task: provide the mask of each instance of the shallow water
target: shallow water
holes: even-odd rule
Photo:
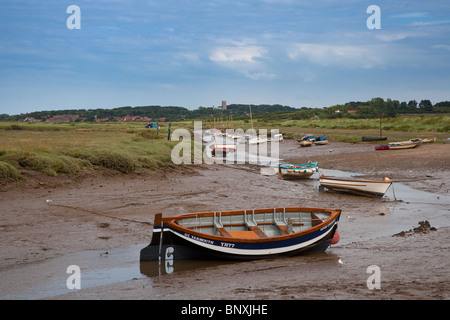
[[[47,298],[73,291],[67,288],[66,281],[71,274],[66,273],[67,267],[71,265],[78,265],[81,269],[81,289],[116,283],[138,278],[148,278],[158,282],[159,277],[178,272],[197,270],[206,270],[239,262],[201,261],[179,261],[162,263],[156,262],[139,262],[139,251],[149,243],[145,243],[126,247],[101,250],[89,250],[66,255],[29,265],[19,266],[13,269],[0,271],[1,286],[0,299],[34,299]],[[406,231],[417,226],[419,221],[428,220],[432,226],[437,228],[450,226],[450,196],[440,195],[414,189],[400,183],[394,183],[382,199],[372,198],[326,192],[320,195],[335,200],[338,207],[344,207],[339,224],[340,241],[334,248],[354,242],[373,239],[384,236],[390,236],[401,231]],[[314,174],[311,178],[300,182],[317,191],[319,185],[318,174]],[[323,174],[345,177],[355,176],[360,174],[330,170],[320,170]],[[324,260],[330,260],[328,254],[314,258],[319,261]],[[314,263],[307,257],[297,257],[305,263]],[[333,263],[340,259],[335,253],[339,250],[333,250]]]

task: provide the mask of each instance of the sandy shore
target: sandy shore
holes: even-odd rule
[[[286,162],[298,163],[310,160],[318,161],[321,169],[355,172],[378,177],[388,176],[394,181],[395,193],[378,199],[318,192],[316,176],[305,182],[279,180],[276,176],[263,175],[257,165],[231,165],[189,166],[185,168],[170,168],[153,172],[141,171],[128,175],[106,172],[101,173],[87,172],[75,181],[68,177],[49,177],[30,172],[24,172],[25,181],[5,186],[0,194],[2,240],[0,253],[1,299],[194,299],[449,299],[450,193],[450,144],[426,144],[410,150],[374,151],[372,144],[364,143],[355,144],[332,142],[328,145],[300,148],[293,140],[280,143],[280,153]],[[339,226],[341,241],[324,253],[293,258],[239,263],[222,263],[180,267],[172,274],[138,275],[105,284],[100,282],[73,292],[66,288],[66,266],[77,263],[86,274],[92,261],[85,257],[90,253],[106,262],[114,259],[112,252],[121,248],[136,267],[143,269],[139,264],[138,248],[149,243],[154,214],[160,212],[169,215],[200,211],[271,207],[276,206],[303,206],[337,208],[344,211]],[[366,270],[371,265],[379,266],[381,273],[381,289],[368,290],[366,281],[370,275]],[[396,233],[414,228],[422,220],[428,220],[438,230],[425,233],[412,233],[403,237],[392,237]],[[34,293],[55,279],[64,279],[43,295]]]

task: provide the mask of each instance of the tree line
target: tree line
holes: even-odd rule
[[[78,121],[94,121],[98,119],[111,119],[108,121],[117,121],[114,119],[126,116],[145,116],[155,121],[163,118],[167,121],[175,121],[199,119],[206,119],[216,117],[227,117],[234,120],[248,119],[251,108],[252,116],[256,119],[271,120],[290,119],[294,120],[316,118],[322,119],[347,117],[352,118],[364,118],[393,117],[404,114],[450,113],[450,101],[442,101],[433,105],[430,100],[422,100],[418,102],[414,100],[406,101],[378,98],[374,98],[366,102],[354,101],[322,108],[315,108],[305,107],[297,108],[276,104],[272,105],[264,104],[260,105],[234,104],[227,105],[225,111],[220,107],[200,107],[194,110],[190,110],[184,107],[174,106],[140,106],[134,107],[128,106],[109,109],[80,109],[45,111],[39,111],[16,115],[0,114],[0,121],[22,121],[27,117],[44,120],[57,115],[79,115]]]
[[[418,102],[415,100],[403,101],[379,98],[375,98],[364,102],[358,101],[349,102],[344,104],[340,104],[324,108],[306,108],[304,107],[292,114],[292,119],[327,118],[377,118],[381,116],[388,118],[395,117],[404,114],[423,114],[450,113],[450,101],[445,101],[437,103],[433,105],[430,100],[422,100]]]

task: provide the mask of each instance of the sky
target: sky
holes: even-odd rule
[[[221,105],[223,99],[229,104],[279,104],[294,107],[326,107],[353,101],[367,101],[375,97],[403,101],[429,99],[433,103],[450,100],[450,1],[400,0],[396,1],[326,0],[307,1],[285,0],[166,0],[162,1],[126,0],[1,0],[0,8],[0,112],[12,115],[47,110],[113,108],[125,106],[177,106],[194,109]],[[379,13],[367,10],[370,5],[378,5]],[[79,14],[71,9],[73,4],[79,7]],[[380,28],[372,28],[378,22]]]

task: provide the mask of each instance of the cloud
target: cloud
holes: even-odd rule
[[[230,69],[252,80],[268,80],[276,78],[276,74],[266,71],[266,67],[263,62],[266,60],[270,60],[268,56],[268,51],[265,47],[257,45],[249,44],[253,42],[249,41],[224,41],[233,45],[227,45],[215,47],[211,52],[209,56],[210,60],[217,64]]]
[[[438,20],[440,21],[435,21],[419,22],[415,22],[410,25],[412,26],[419,27],[428,26],[443,25],[450,24],[450,20]]]
[[[250,63],[252,64],[257,62],[257,59],[262,58],[267,53],[266,49],[260,46],[248,46],[243,45],[239,46],[234,46],[218,47],[214,49],[211,53],[209,58],[214,62],[219,63],[232,63],[236,62],[241,63]]]
[[[400,40],[402,40],[410,36],[409,34],[405,33],[391,33],[389,34],[377,34],[375,37],[381,40],[386,42],[390,42]]]
[[[242,73],[244,76],[250,79],[255,80],[268,80],[276,78],[276,74],[270,73],[265,71],[259,72],[251,72],[247,70],[243,70]]]
[[[305,59],[315,64],[323,66],[339,66],[352,69],[355,68],[363,68],[368,69],[385,64],[381,55],[379,46],[365,46],[343,45],[332,45],[308,43],[297,43],[289,50],[288,55],[290,59],[294,60]]]
[[[429,16],[429,12],[406,12],[408,13],[403,13],[394,15],[391,17],[396,18],[421,18]]]
[[[440,45],[435,45],[431,48],[438,49],[444,49],[450,51],[450,45],[444,45],[438,44]]]

